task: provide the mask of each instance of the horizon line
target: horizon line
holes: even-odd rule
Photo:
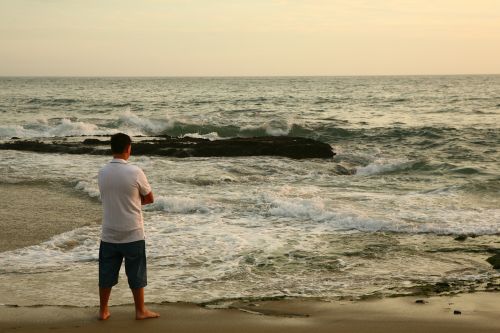
[[[289,78],[296,77],[369,77],[392,77],[415,76],[422,76],[420,77],[429,76],[495,76],[500,75],[500,73],[461,73],[457,74],[356,74],[334,75],[278,75],[274,74],[268,75],[4,75],[0,74],[0,78],[254,78],[277,77],[275,78],[284,77],[282,78],[289,77]]]

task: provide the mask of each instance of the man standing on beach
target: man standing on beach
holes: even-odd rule
[[[100,306],[99,318],[104,321],[110,317],[108,305],[112,287],[118,283],[118,277],[122,262],[125,257],[125,267],[129,286],[132,291],[135,305],[136,319],[158,318],[159,314],[146,309],[144,302],[144,288],[147,284],[146,265],[145,242],[141,205],[149,204],[154,201],[151,188],[143,171],[138,167],[131,165],[127,162],[131,153],[131,138],[127,135],[120,132],[111,136],[111,150],[114,158],[98,172],[98,182],[103,208],[103,219],[101,240],[99,252],[99,284]]]

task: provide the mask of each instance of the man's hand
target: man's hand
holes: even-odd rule
[[[154,202],[153,194],[151,191],[150,193],[144,196],[141,195],[141,203],[142,205],[146,205]]]

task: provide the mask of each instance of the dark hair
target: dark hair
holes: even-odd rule
[[[119,154],[125,152],[126,148],[132,143],[131,137],[123,133],[117,133],[113,135],[111,137],[111,149],[112,153],[114,153]]]

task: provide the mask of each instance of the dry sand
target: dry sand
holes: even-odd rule
[[[161,313],[161,318],[144,321],[134,321],[133,305],[111,307],[112,318],[105,322],[97,321],[97,308],[39,306],[31,307],[0,306],[0,332],[107,332],[195,332],[359,332],[403,332],[408,333],[459,332],[500,332],[500,293],[491,292],[427,298],[405,297],[355,302],[346,301],[324,302],[316,300],[290,300],[268,301],[239,304],[230,309],[210,309],[191,304],[150,304],[151,308]],[[55,185],[11,185],[1,184],[0,189],[0,251],[35,244],[48,239],[53,235],[82,226],[100,222],[101,209],[99,204],[69,189]],[[425,299],[425,304],[416,303],[416,299]],[[456,309],[462,314],[453,314]]]

